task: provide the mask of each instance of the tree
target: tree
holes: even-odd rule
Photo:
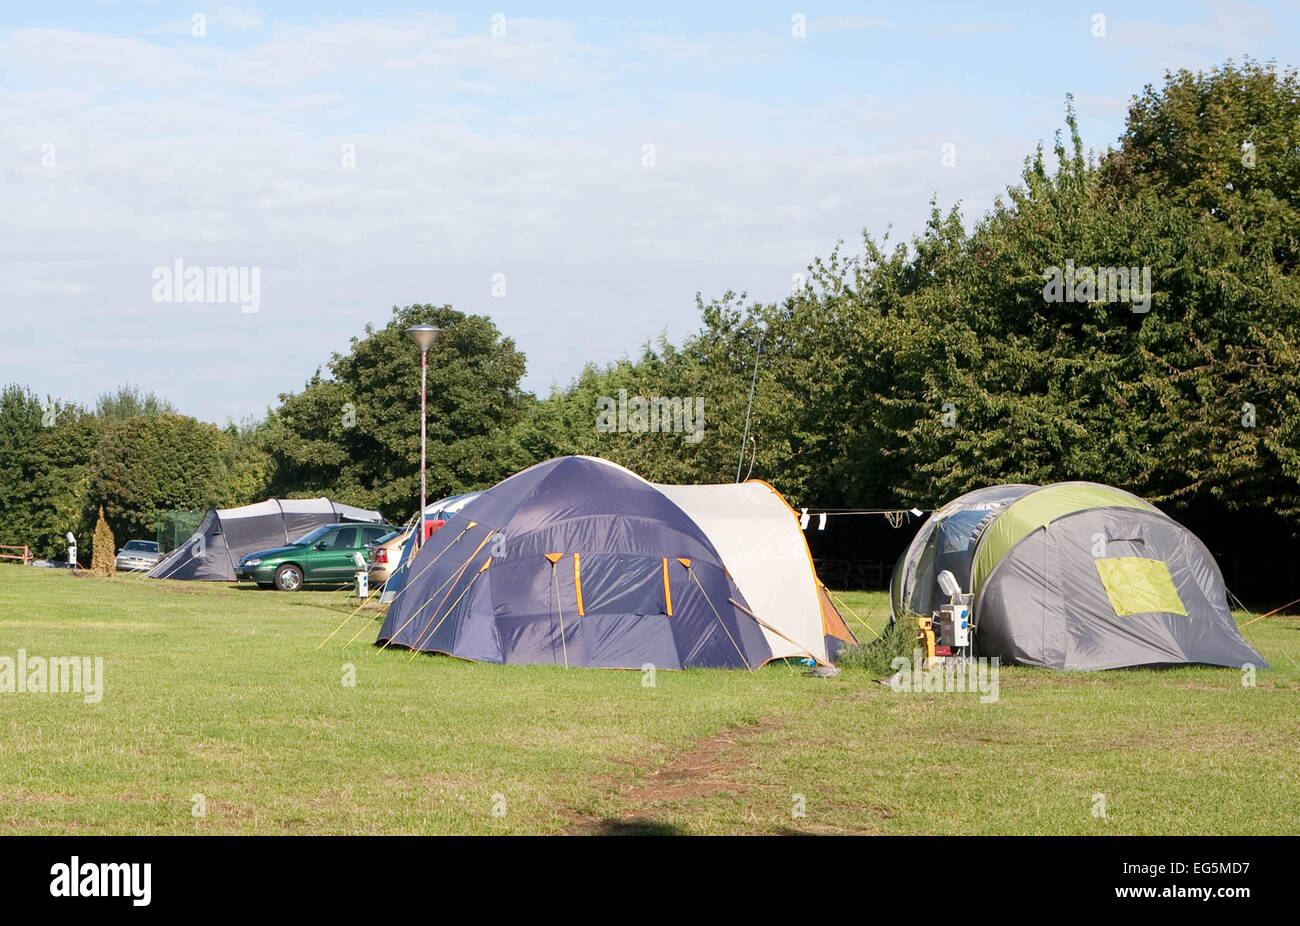
[[[0,392],[0,510],[6,515],[0,521],[0,543],[30,546],[37,556],[51,558],[62,552],[65,532],[84,533],[92,526],[87,508],[87,463],[98,441],[101,429],[97,418],[76,405],[43,400],[19,386],[11,385]]]
[[[223,435],[216,427],[185,416],[167,414],[154,417],[137,417],[109,426],[96,448],[89,469],[89,494],[106,512],[109,522],[120,536],[153,537],[159,515],[169,510],[206,508],[218,502],[227,476],[223,459]]]
[[[324,377],[319,371],[300,393],[281,396],[281,404],[267,423],[266,446],[273,464],[272,489],[278,493],[327,494],[355,504],[383,509],[395,517],[418,508],[420,441],[420,357],[404,329],[426,322],[444,330],[429,354],[428,389],[429,498],[490,486],[523,465],[523,452],[511,435],[527,403],[519,386],[524,370],[524,355],[486,317],[463,314],[447,306],[413,305],[393,310],[393,319],[381,330],[367,325],[365,338],[353,338],[348,354],[335,354]]]
[[[1086,153],[1068,100],[1065,137],[1027,157],[1021,179],[968,230],[955,209],[943,214],[934,203],[926,229],[908,243],[893,245],[864,233],[861,254],[849,257],[840,249],[809,267],[810,286],[777,305],[748,304],[730,295],[701,308],[702,328],[676,348],[663,341],[634,361],[587,369],[568,389],[555,392],[532,411],[520,442],[533,453],[595,452],[668,482],[733,479],[758,329],[766,330],[753,416],[755,474],[775,481],[787,494],[821,505],[932,507],[978,486],[1011,481],[1041,483],[1082,478],[1115,484],[1154,499],[1177,516],[1208,500],[1235,510],[1300,512],[1300,299],[1294,272],[1300,227],[1300,84],[1294,72],[1249,63],[1198,74],[1179,72],[1135,98],[1120,146],[1099,157]],[[647,433],[599,435],[592,426],[595,400],[623,389],[649,395],[705,394],[711,430],[703,443],[689,448]],[[1061,301],[1049,299],[1052,273],[1086,267]],[[1132,277],[1120,299],[1112,290],[1118,267]],[[1093,268],[1107,276],[1100,293]]]
[[[1157,199],[1169,212],[1164,231],[1175,245],[1162,269],[1168,309],[1146,329],[1140,348],[1150,367],[1142,389],[1145,440],[1153,449],[1150,479],[1156,494],[1189,504],[1196,498],[1211,498],[1228,509],[1258,508],[1300,514],[1300,429],[1295,421],[1300,391],[1300,287],[1295,273],[1300,252],[1300,82],[1294,69],[1280,70],[1248,60],[1203,72],[1169,72],[1161,89],[1149,86],[1132,102],[1121,148],[1108,154],[1101,165],[1101,189],[1108,207],[1145,196]]]
[[[91,570],[94,575],[105,578],[113,578],[115,574],[116,546],[113,533],[105,518],[104,511],[100,508],[93,538],[92,564]]]
[[[1206,72],[1166,72],[1163,87],[1148,86],[1131,100],[1125,132],[1117,149],[1107,154],[1100,171],[1104,188],[1118,197],[1149,189],[1167,201],[1246,234],[1242,243],[1276,263],[1285,274],[1294,272],[1300,252],[1300,76],[1294,68],[1282,69],[1247,58],[1240,67],[1231,60]]]
[[[106,421],[122,421],[137,417],[154,417],[166,414],[177,414],[178,410],[168,401],[157,396],[151,392],[146,394],[137,386],[128,384],[119,387],[116,391],[100,395],[96,407],[96,415]]]
[[[268,428],[267,422],[249,420],[238,424],[231,422],[221,432],[222,455],[225,478],[217,496],[217,507],[237,507],[267,498],[274,471],[274,463],[266,445]]]
[[[850,323],[807,295],[795,295],[778,305],[750,302],[744,294],[728,293],[708,304],[696,299],[703,326],[676,347],[661,336],[655,345],[647,344],[640,356],[601,368],[590,364],[566,390],[556,389],[530,411],[519,440],[534,460],[569,453],[595,454],[623,464],[649,479],[670,483],[714,483],[735,481],[755,367],[758,361],[752,416],[741,476],[767,479],[792,498],[812,496],[825,505],[844,496],[847,488],[837,477],[835,468],[844,436],[847,360],[843,349]],[[624,402],[629,404],[638,398],[695,404],[692,427],[640,430],[630,422],[624,431],[598,428],[600,403]]]

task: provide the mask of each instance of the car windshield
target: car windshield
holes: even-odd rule
[[[128,551],[157,552],[157,544],[152,542],[140,541],[130,541],[125,545],[124,550]]]
[[[325,525],[318,528],[299,538],[292,543],[292,546],[311,546],[328,533],[331,529],[331,525]]]
[[[379,544],[385,544],[399,536],[404,532],[399,530],[397,531],[393,531],[382,536],[372,543]]]

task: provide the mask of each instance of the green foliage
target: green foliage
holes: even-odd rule
[[[809,267],[809,288],[776,305],[749,304],[731,294],[701,308],[703,328],[677,348],[662,342],[637,360],[587,370],[567,391],[554,393],[532,410],[526,447],[539,456],[563,452],[601,453],[653,478],[685,482],[734,480],[758,329],[767,328],[752,425],[756,446],[753,475],[769,479],[793,499],[825,504],[934,506],[973,488],[994,483],[1088,479],[1124,486],[1180,513],[1201,499],[1229,508],[1300,514],[1300,291],[1294,273],[1300,229],[1300,86],[1294,72],[1248,62],[1198,74],[1179,72],[1134,100],[1121,146],[1097,158],[1085,152],[1070,104],[1066,106],[1067,137],[1026,159],[1021,179],[971,228],[934,206],[924,231],[904,245],[864,235],[859,256],[836,251]],[[599,434],[593,427],[595,399],[621,390],[648,395],[704,395],[709,433],[696,448],[664,434]],[[1146,312],[1085,287],[1058,303],[1044,298],[1051,268],[1149,268],[1152,296]]]
[[[42,399],[17,385],[10,385],[0,392],[0,512],[0,543],[30,546],[37,557],[52,558],[63,555],[65,533],[84,534],[92,527],[86,502],[88,461],[100,437],[100,421],[80,407]]]
[[[1300,239],[1300,81],[1295,70],[1260,64],[1248,59],[1239,67],[1231,61],[1206,73],[1183,70],[1167,74],[1163,88],[1148,87],[1131,101],[1126,130],[1118,150],[1108,154],[1101,173],[1107,188],[1123,196],[1135,190],[1150,190],[1175,206],[1190,208],[1237,232],[1246,248],[1277,264],[1287,275],[1295,270]]]
[[[205,508],[216,503],[225,484],[226,474],[223,459],[223,435],[216,427],[185,416],[167,415],[140,417],[109,425],[94,452],[89,469],[89,497],[101,505],[117,533],[127,538],[153,538],[160,513],[173,510]]]
[[[152,392],[145,394],[135,385],[123,385],[113,392],[104,394],[99,397],[96,407],[96,415],[103,420],[119,422],[138,417],[151,417],[167,414],[177,414],[178,410],[168,401],[157,396]]]
[[[844,489],[826,469],[843,431],[842,360],[835,354],[842,331],[828,324],[812,301],[793,299],[778,307],[746,303],[744,295],[729,293],[708,304],[698,303],[705,327],[677,348],[661,338],[654,348],[647,344],[640,358],[599,368],[590,364],[569,389],[555,392],[530,410],[521,442],[537,460],[566,453],[594,454],[616,461],[653,480],[672,483],[722,483],[735,481],[756,357],[759,368],[743,475],[774,481],[781,490],[800,496],[814,494],[827,503],[844,496]],[[687,431],[603,431],[596,428],[599,399],[620,400],[621,396],[678,398],[703,402],[702,435],[696,442]]]
[[[1150,449],[1150,478],[1155,495],[1182,500],[1205,494],[1234,509],[1273,508],[1293,516],[1300,511],[1296,394],[1300,391],[1300,286],[1295,275],[1300,248],[1300,84],[1296,72],[1248,61],[1202,73],[1170,73],[1160,91],[1149,87],[1133,101],[1120,150],[1110,153],[1101,167],[1101,189],[1108,203],[1136,197],[1157,199],[1168,216],[1163,230],[1171,242],[1162,282],[1169,310],[1144,331],[1139,347],[1150,369],[1139,399]],[[1253,427],[1243,426],[1249,412],[1256,418]]]
[[[247,421],[240,424],[230,423],[221,433],[221,455],[225,477],[216,495],[216,506],[225,508],[241,506],[265,499],[269,493],[269,486],[274,475],[275,464],[266,445],[269,426],[265,421],[257,422]]]
[[[918,643],[916,625],[908,620],[888,623],[879,637],[860,642],[859,646],[850,646],[841,651],[835,661],[840,668],[853,668],[862,670],[875,679],[886,679],[896,671],[892,663],[895,658],[904,657],[911,663]]]
[[[103,504],[109,523],[119,534],[146,539],[155,537],[158,514],[171,509],[201,509],[213,504],[234,506],[262,498],[271,473],[270,459],[261,445],[263,427],[231,425],[225,432],[170,411],[171,404],[128,386],[100,398],[95,414],[78,406],[41,398],[13,384],[0,392],[0,512],[0,544],[29,545],[38,557],[61,558],[65,550],[64,534],[87,535],[95,528],[97,509]]]
[[[531,463],[570,452],[605,456],[657,481],[729,482],[735,477],[756,356],[758,375],[743,473],[770,481],[797,505],[928,507],[991,483],[1089,479],[1127,487],[1178,515],[1204,502],[1229,510],[1300,515],[1300,136],[1300,81],[1294,71],[1248,61],[1198,73],[1179,71],[1134,97],[1119,145],[1098,155],[1086,152],[1068,101],[1064,133],[1026,159],[1020,180],[971,225],[934,203],[924,230],[906,243],[864,234],[857,254],[840,247],[808,267],[808,286],[776,304],[761,304],[734,293],[698,305],[701,328],[675,345],[661,337],[633,358],[587,367],[569,386],[538,400],[519,391],[525,358],[489,319],[430,304],[396,308],[384,328],[370,328],[262,422],[217,430],[171,414],[170,405],[131,386],[101,398],[97,413],[52,405],[13,385],[0,396],[0,542],[28,543],[45,556],[59,552],[64,530],[83,530],[100,501],[115,528],[142,532],[161,509],[243,504],[268,495],[327,495],[401,516],[414,510],[419,486],[419,353],[403,330],[423,321],[445,329],[429,356],[429,497],[485,487]],[[703,400],[703,435],[597,428],[600,404],[624,395]],[[1153,296],[1145,313],[1081,288],[1067,302],[1045,300],[1051,271],[1066,266],[1149,268]]]
[[[420,353],[404,332],[410,326],[427,322],[444,330],[428,355],[428,418],[429,499],[491,485],[526,463],[513,433],[527,402],[518,385],[524,371],[524,355],[486,317],[467,315],[447,306],[415,305],[393,310],[393,318],[382,330],[367,326],[365,338],[354,338],[348,354],[335,354],[329,365],[330,377],[314,376],[302,393],[281,396],[281,405],[267,423],[265,444],[274,468],[270,486],[275,493],[327,494],[349,503],[378,508],[397,518],[418,508],[420,443]]]

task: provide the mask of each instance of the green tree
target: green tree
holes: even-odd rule
[[[752,304],[730,294],[700,308],[702,328],[677,347],[662,341],[635,360],[594,367],[531,409],[519,442],[533,457],[564,452],[598,453],[666,482],[733,479],[758,330],[766,330],[751,430],[756,439],[753,470],[793,497],[826,504],[933,506],[973,488],[998,482],[1091,479],[1127,487],[1179,513],[1208,498],[1230,508],[1300,513],[1300,355],[1300,297],[1294,277],[1299,221],[1300,87],[1293,72],[1250,63],[1197,74],[1179,72],[1135,98],[1120,146],[1097,157],[1086,153],[1068,102],[1065,137],[1027,157],[1022,177],[968,230],[956,210],[933,209],[925,230],[904,245],[864,236],[860,255],[838,249],[809,267],[810,287],[777,305]],[[690,448],[652,434],[598,434],[593,427],[596,398],[622,390],[645,395],[705,395],[709,415],[707,440]],[[1150,278],[1150,289],[1116,301],[1083,280],[1066,301],[1050,301],[1045,291],[1052,269],[1137,267],[1132,284]]]
[[[154,417],[165,414],[177,414],[178,410],[168,401],[157,396],[152,392],[145,394],[137,385],[122,385],[113,392],[100,395],[96,405],[96,415],[106,421],[122,421],[137,417]]]
[[[420,356],[404,329],[426,322],[444,330],[429,354],[428,387],[429,498],[486,487],[515,471],[526,461],[513,433],[528,403],[518,384],[524,372],[524,355],[484,316],[466,315],[447,306],[414,305],[393,310],[393,318],[383,329],[367,326],[365,338],[354,338],[348,354],[335,354],[324,377],[318,372],[300,393],[284,396],[266,425],[266,446],[274,466],[271,484],[276,493],[327,494],[346,502],[380,508],[396,518],[418,508],[420,440]]]
[[[1295,276],[1300,249],[1300,80],[1294,70],[1248,61],[1204,71],[1167,73],[1163,87],[1148,86],[1130,105],[1127,128],[1118,150],[1108,153],[1101,166],[1101,190],[1108,208],[1149,195],[1169,209],[1164,231],[1174,245],[1161,274],[1168,310],[1153,320],[1139,346],[1148,364],[1141,395],[1146,443],[1151,447],[1151,482],[1155,494],[1184,501],[1208,496],[1229,509],[1255,508],[1300,514],[1300,436],[1296,422],[1300,377],[1300,290]]]
[[[42,399],[22,387],[11,385],[0,392],[0,509],[6,516],[0,520],[0,544],[29,545],[38,556],[52,558],[64,552],[64,533],[85,534],[93,525],[87,510],[87,463],[100,437],[100,421],[79,406]]]
[[[169,510],[206,508],[218,502],[226,477],[223,456],[223,434],[214,426],[179,414],[132,418],[108,427],[95,450],[89,469],[89,497],[103,508],[118,537],[154,537],[158,515]]]
[[[218,496],[218,507],[237,507],[265,499],[270,493],[270,486],[274,473],[275,464],[267,447],[267,421],[247,420],[238,424],[231,422],[222,431],[222,451],[225,479]]]

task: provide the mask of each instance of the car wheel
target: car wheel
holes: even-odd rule
[[[287,564],[280,567],[275,574],[274,583],[275,588],[281,591],[298,591],[303,585],[303,573],[297,565]]]

